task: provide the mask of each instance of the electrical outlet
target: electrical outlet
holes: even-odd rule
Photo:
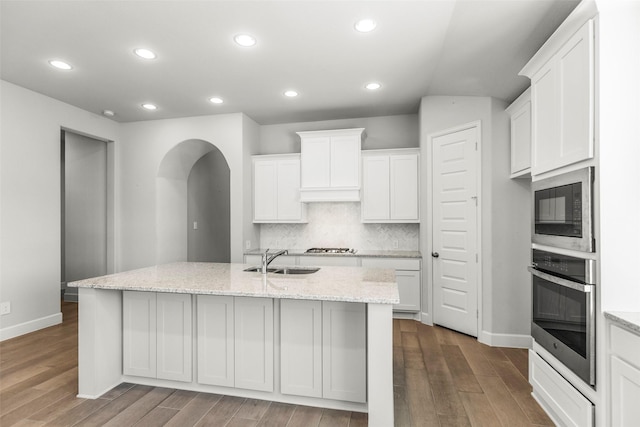
[[[198,225],[197,221],[194,221],[193,224],[193,229],[196,230],[198,229]]]
[[[393,240],[393,249],[398,249],[399,245],[399,244],[398,240]]]
[[[0,315],[4,315],[12,313],[11,312],[11,303],[9,302],[4,302],[0,303]]]
[[[245,249],[248,250],[251,248],[251,242],[250,240],[246,240],[245,245]]]

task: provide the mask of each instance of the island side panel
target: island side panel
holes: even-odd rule
[[[392,305],[386,304],[371,304],[367,305],[368,322],[367,327],[367,337],[368,413],[368,427],[382,427],[394,425],[393,367],[393,332]]]
[[[78,397],[93,399],[97,398],[115,386],[121,383],[122,379],[122,292],[117,290],[107,290],[87,288],[79,288],[78,325]]]

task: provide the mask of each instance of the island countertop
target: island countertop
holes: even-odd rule
[[[69,283],[68,287],[176,293],[239,296],[355,302],[382,304],[396,304],[400,302],[394,269],[386,269],[351,267],[323,267],[313,274],[283,275],[271,273],[264,275],[258,272],[244,272],[244,268],[251,267],[247,264],[231,263],[175,262],[77,281]]]

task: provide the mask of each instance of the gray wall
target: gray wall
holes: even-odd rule
[[[63,272],[62,282],[69,282],[107,274],[107,146],[106,142],[69,132],[64,132],[64,209]]]
[[[361,149],[410,148],[419,146],[419,129],[418,125],[419,119],[417,114],[405,115],[372,117],[337,120],[266,125],[260,127],[260,154],[300,153],[300,139],[296,132],[301,131],[309,131],[354,128],[365,128],[366,138]]]
[[[215,149],[200,158],[193,166],[188,178],[187,191],[187,211],[188,261],[209,262],[230,262],[230,172],[228,164],[219,150]],[[193,222],[197,221],[197,230],[193,226]]]

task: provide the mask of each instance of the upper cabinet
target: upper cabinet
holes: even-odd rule
[[[285,155],[275,155],[253,156],[253,173],[254,223],[293,223],[306,222],[306,206],[300,201],[300,154],[287,154]]]
[[[415,223],[420,221],[419,214],[419,149],[397,149],[395,150],[370,150],[362,152],[363,178],[362,204],[361,208],[362,222],[377,223]]]
[[[531,131],[531,89],[529,88],[519,96],[506,110],[510,117],[511,153],[511,178],[522,177],[529,177],[531,173],[531,142],[532,136]]]
[[[364,128],[322,131],[297,132],[301,139],[301,176],[300,197],[303,202],[353,201],[360,201],[360,172],[361,146],[364,135]]]
[[[538,60],[542,52],[548,49],[546,44],[521,72],[531,78],[532,118],[532,175],[538,175],[571,164],[592,158],[594,154],[594,38],[593,21],[589,20],[574,34],[545,62],[540,64]]]

